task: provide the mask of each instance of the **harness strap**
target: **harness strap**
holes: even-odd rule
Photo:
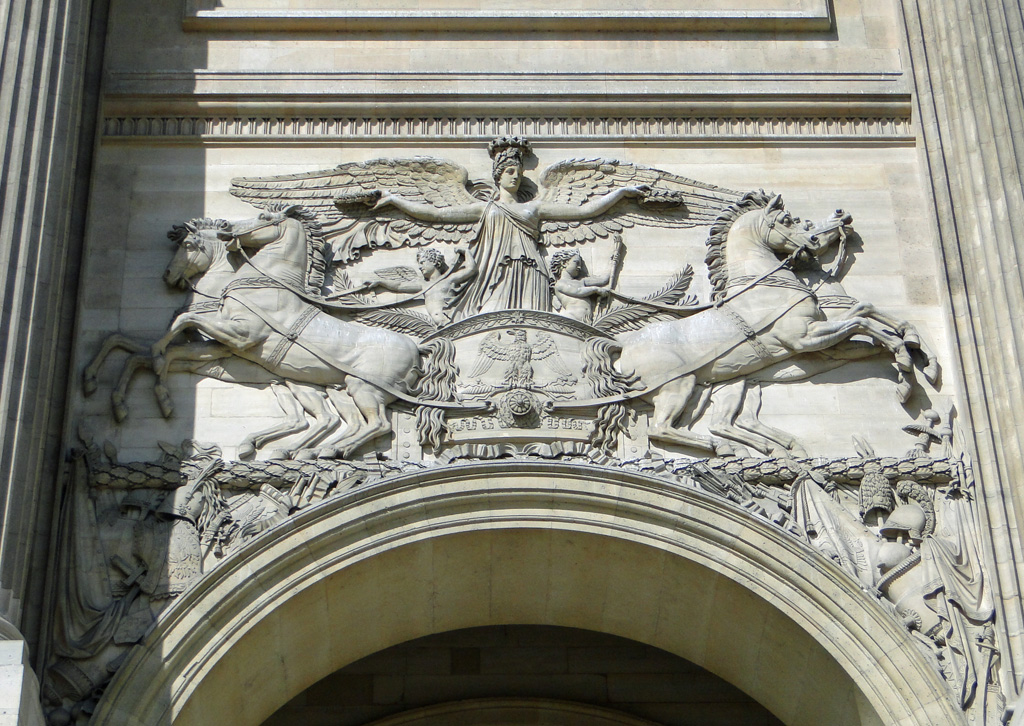
[[[712,349],[680,371],[675,372],[661,380],[645,384],[645,389],[625,393],[587,399],[553,403],[552,409],[565,409],[582,408],[620,402],[642,397],[671,382],[690,374],[740,345],[750,340],[745,333],[741,332],[736,339],[721,350]],[[809,297],[813,297],[813,292],[809,291],[797,295],[781,308],[769,314],[755,325],[750,325],[743,321],[746,327],[755,333],[765,329],[784,316],[798,304]]]
[[[740,329],[741,332],[751,346],[758,358],[767,363],[771,360],[771,354],[769,350],[759,338],[756,330],[750,326],[744,318],[730,306],[723,305],[720,309],[723,314]]]
[[[298,335],[290,339],[291,330],[277,321],[273,315],[257,304],[232,294],[229,296],[264,321],[273,330],[284,337],[288,342],[302,348],[336,370],[364,381],[412,405],[458,410],[485,410],[484,406],[473,407],[451,402],[425,400],[412,396],[389,383],[357,370],[343,363],[333,360],[331,354],[318,345],[301,339]],[[311,306],[312,314],[310,321],[320,311]]]
[[[302,332],[307,326],[316,316],[320,312],[314,307],[310,305],[305,307],[303,311],[292,326],[290,330],[281,338],[274,350],[268,358],[268,364],[273,367],[278,366],[291,346],[295,343]]]

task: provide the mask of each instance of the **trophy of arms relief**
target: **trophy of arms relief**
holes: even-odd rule
[[[465,168],[439,158],[378,159],[305,174],[233,180],[231,193],[262,210],[248,221],[194,219],[170,231],[179,248],[163,277],[190,295],[165,333],[151,348],[114,334],[85,372],[87,393],[95,388],[96,371],[109,350],[120,346],[132,352],[113,397],[115,417],[126,417],[125,392],[135,372],[150,367],[157,376],[156,396],[166,416],[174,407],[164,381],[171,372],[184,371],[273,390],[284,414],[280,425],[248,436],[238,449],[243,458],[288,435],[292,458],[355,458],[392,432],[395,409],[414,414],[420,443],[433,452],[475,437],[571,438],[613,455],[635,411],[650,412],[645,435],[653,441],[706,454],[805,455],[796,437],[759,420],[760,388],[769,383],[800,381],[864,357],[889,356],[898,372],[896,395],[904,402],[911,396],[917,371],[934,383],[939,366],[913,326],[847,295],[838,281],[852,219],[841,210],[817,225],[792,216],[779,196],[758,192],[743,194],[653,168],[602,158],[564,160],[544,169],[535,184],[523,175],[531,144],[519,136],[491,141],[492,178],[472,182]],[[618,276],[630,242],[649,228],[708,228],[705,264],[711,298],[703,302],[688,291],[696,273],[689,263],[667,271],[661,288],[636,297],[618,290]],[[368,265],[403,248],[415,248],[415,265]],[[596,242],[612,252],[589,270],[580,249]],[[823,270],[817,258],[833,248],[833,267]],[[691,419],[704,417],[708,433],[696,433]]]

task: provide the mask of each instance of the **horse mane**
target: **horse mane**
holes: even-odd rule
[[[326,254],[327,246],[322,226],[314,212],[302,206],[283,203],[274,203],[266,207],[267,211],[284,213],[289,218],[297,219],[303,225],[307,247],[307,266],[305,278],[306,293],[317,297],[321,296],[326,277],[327,261]]]
[[[739,201],[726,207],[711,226],[706,244],[707,250],[705,260],[712,289],[711,300],[716,301],[725,297],[728,280],[728,270],[726,262],[726,248],[725,243],[732,226],[739,217],[751,211],[767,208],[772,196],[762,190],[747,192]]]
[[[187,224],[198,230],[225,230],[230,229],[231,225],[229,221],[224,219],[204,218],[195,218],[190,220]],[[168,238],[177,245],[181,243],[190,233],[187,225],[173,225],[171,229],[167,234]]]

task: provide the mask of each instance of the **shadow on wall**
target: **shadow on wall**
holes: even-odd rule
[[[514,699],[560,699],[614,710],[619,719],[627,715],[671,726],[725,726],[736,723],[781,726],[782,722],[736,687],[685,659],[631,640],[585,630],[545,626],[512,625],[474,628],[429,636],[381,651],[342,669],[312,685],[264,722],[264,726],[329,723],[335,726],[356,726],[400,714],[413,723],[422,717],[428,724],[431,711],[410,713],[426,707],[470,699],[507,699],[506,706]]]

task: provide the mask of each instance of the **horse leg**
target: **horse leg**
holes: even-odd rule
[[[734,423],[744,401],[744,395],[748,387],[746,378],[740,378],[722,385],[714,391],[711,418],[708,428],[713,435],[732,440],[751,447],[764,454],[770,454],[775,447],[771,442],[753,432],[736,427]],[[733,453],[742,456],[749,455],[746,451]]]
[[[758,383],[747,387],[744,399],[740,408],[740,414],[736,421],[736,426],[761,436],[780,447],[783,451],[773,450],[772,454],[782,454],[802,458],[807,458],[807,452],[795,437],[789,433],[763,423],[759,418],[762,403],[761,388]]]
[[[305,430],[309,425],[305,417],[301,406],[287,386],[279,382],[271,382],[270,387],[276,398],[278,404],[285,416],[283,421],[267,429],[251,434],[242,441],[238,448],[238,457],[244,460],[254,457],[257,451],[269,442],[287,435]]]
[[[887,330],[881,324],[863,317],[849,317],[830,320],[811,322],[807,327],[805,335],[798,339],[786,342],[781,341],[789,349],[799,353],[816,352],[838,345],[854,335],[863,334],[878,342],[893,354],[897,369],[897,394],[903,404],[908,400],[912,392],[912,385],[906,374],[913,371],[912,359],[902,339]]]
[[[331,403],[333,403],[345,425],[341,430],[321,443],[315,453],[317,458],[334,458],[338,456],[340,448],[356,437],[361,430],[367,427],[367,423],[348,391],[338,386],[329,386],[326,390]],[[346,380],[351,381],[351,376]]]
[[[648,431],[648,437],[712,452],[716,450],[715,443],[712,438],[676,428],[673,425],[685,409],[695,387],[697,377],[691,374],[668,382],[659,388],[651,399],[654,406],[654,411]]]
[[[132,353],[141,353],[147,350],[146,345],[133,340],[120,333],[113,333],[104,340],[99,350],[91,361],[83,370],[82,377],[83,392],[86,396],[91,395],[97,388],[97,377],[99,369],[113,350],[122,349]]]
[[[128,389],[135,375],[141,368],[151,366],[152,362],[151,356],[137,353],[130,356],[125,362],[117,383],[111,393],[111,405],[114,417],[117,423],[122,423],[127,417],[129,412],[126,402]]]
[[[154,369],[159,377],[167,369],[164,355],[172,340],[185,330],[191,328],[198,330],[209,337],[235,351],[248,349],[256,342],[255,331],[248,321],[213,316],[207,314],[183,313],[174,320],[168,330],[151,348],[154,359]]]
[[[922,339],[916,327],[908,321],[897,319],[875,307],[872,303],[859,302],[850,308],[850,313],[874,320],[892,328],[909,348],[917,350],[925,359],[925,363],[921,370],[927,381],[933,385],[937,383],[940,372],[940,368],[937,358],[931,349]]]
[[[153,368],[158,380],[153,389],[163,416],[168,419],[173,414],[174,405],[166,384],[167,375],[172,372],[192,372],[201,375],[207,375],[202,369],[211,362],[232,357],[233,353],[224,345],[214,342],[196,342],[169,347],[161,360],[162,364],[158,367],[154,359]]]
[[[388,401],[385,393],[375,386],[352,376],[347,379],[347,388],[352,399],[366,423],[366,427],[361,430],[355,432],[353,437],[339,445],[343,458],[348,458],[363,444],[390,433],[392,428],[387,416],[386,406]]]
[[[295,443],[293,447],[293,452],[313,447],[332,431],[340,425],[342,419],[333,409],[327,399],[326,393],[319,387],[286,380],[285,384],[302,407],[313,419],[313,424],[301,440]]]

